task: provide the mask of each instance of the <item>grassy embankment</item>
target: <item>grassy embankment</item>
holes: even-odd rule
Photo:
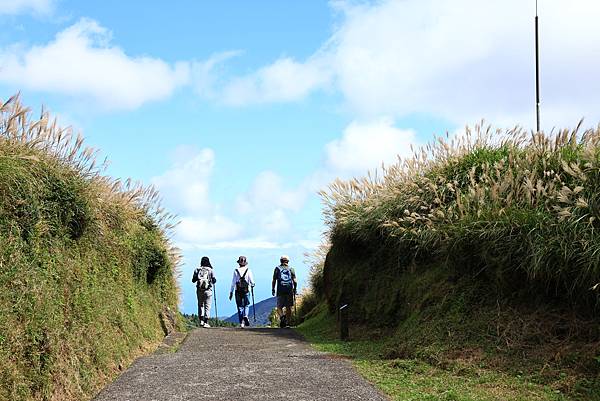
[[[335,183],[323,194],[331,244],[322,269],[316,268],[312,277],[313,293],[306,297],[302,312],[308,320],[299,329],[320,348],[352,356],[360,372],[398,400],[600,400],[600,321],[598,314],[600,268],[600,130],[582,133],[564,131],[553,137],[528,134],[517,129],[503,134],[479,128],[449,144],[438,140],[413,158],[387,168],[380,176]],[[335,342],[335,309],[346,302],[351,309],[351,343]]]
[[[0,400],[88,400],[136,356],[155,347],[164,335],[159,315],[166,306],[176,310],[178,294],[174,274],[177,264],[177,254],[167,241],[170,217],[157,207],[155,194],[152,190],[106,178],[95,165],[93,151],[84,147],[81,139],[60,128],[45,113],[37,120],[13,98],[0,107]]]

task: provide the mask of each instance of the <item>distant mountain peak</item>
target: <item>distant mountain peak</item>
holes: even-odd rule
[[[253,309],[252,305],[250,305],[249,314],[249,319],[252,325],[270,325],[269,316],[271,312],[276,306],[276,297],[271,297],[256,303],[255,305],[256,311],[256,322],[253,321],[254,316]],[[226,322],[239,323],[237,313],[236,313],[225,319]]]

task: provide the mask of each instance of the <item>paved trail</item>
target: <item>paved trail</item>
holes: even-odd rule
[[[213,328],[193,330],[175,353],[157,354],[137,360],[132,366],[95,398],[95,401],[169,401],[192,400],[249,401],[278,401],[282,400],[309,401],[323,400],[332,401],[360,400],[379,401],[387,400],[355,372],[348,361],[315,351],[291,329],[255,329]]]

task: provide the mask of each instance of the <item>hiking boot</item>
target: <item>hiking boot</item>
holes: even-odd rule
[[[243,321],[240,323],[240,327],[243,329],[245,326],[245,322]]]
[[[280,319],[280,328],[284,328],[287,327],[287,320],[285,316],[282,316]]]
[[[210,328],[211,326],[210,327],[209,323],[205,323],[203,327],[206,328]]]
[[[205,325],[204,321],[200,321],[199,326],[200,327],[204,327]]]
[[[250,323],[248,317],[244,317],[244,320],[245,326],[249,327],[250,325]]]

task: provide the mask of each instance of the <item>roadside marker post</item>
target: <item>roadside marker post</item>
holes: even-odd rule
[[[349,337],[348,320],[348,313],[349,305],[345,304],[339,308],[339,314],[340,322],[339,320],[340,335],[340,339],[344,341],[347,341]]]

